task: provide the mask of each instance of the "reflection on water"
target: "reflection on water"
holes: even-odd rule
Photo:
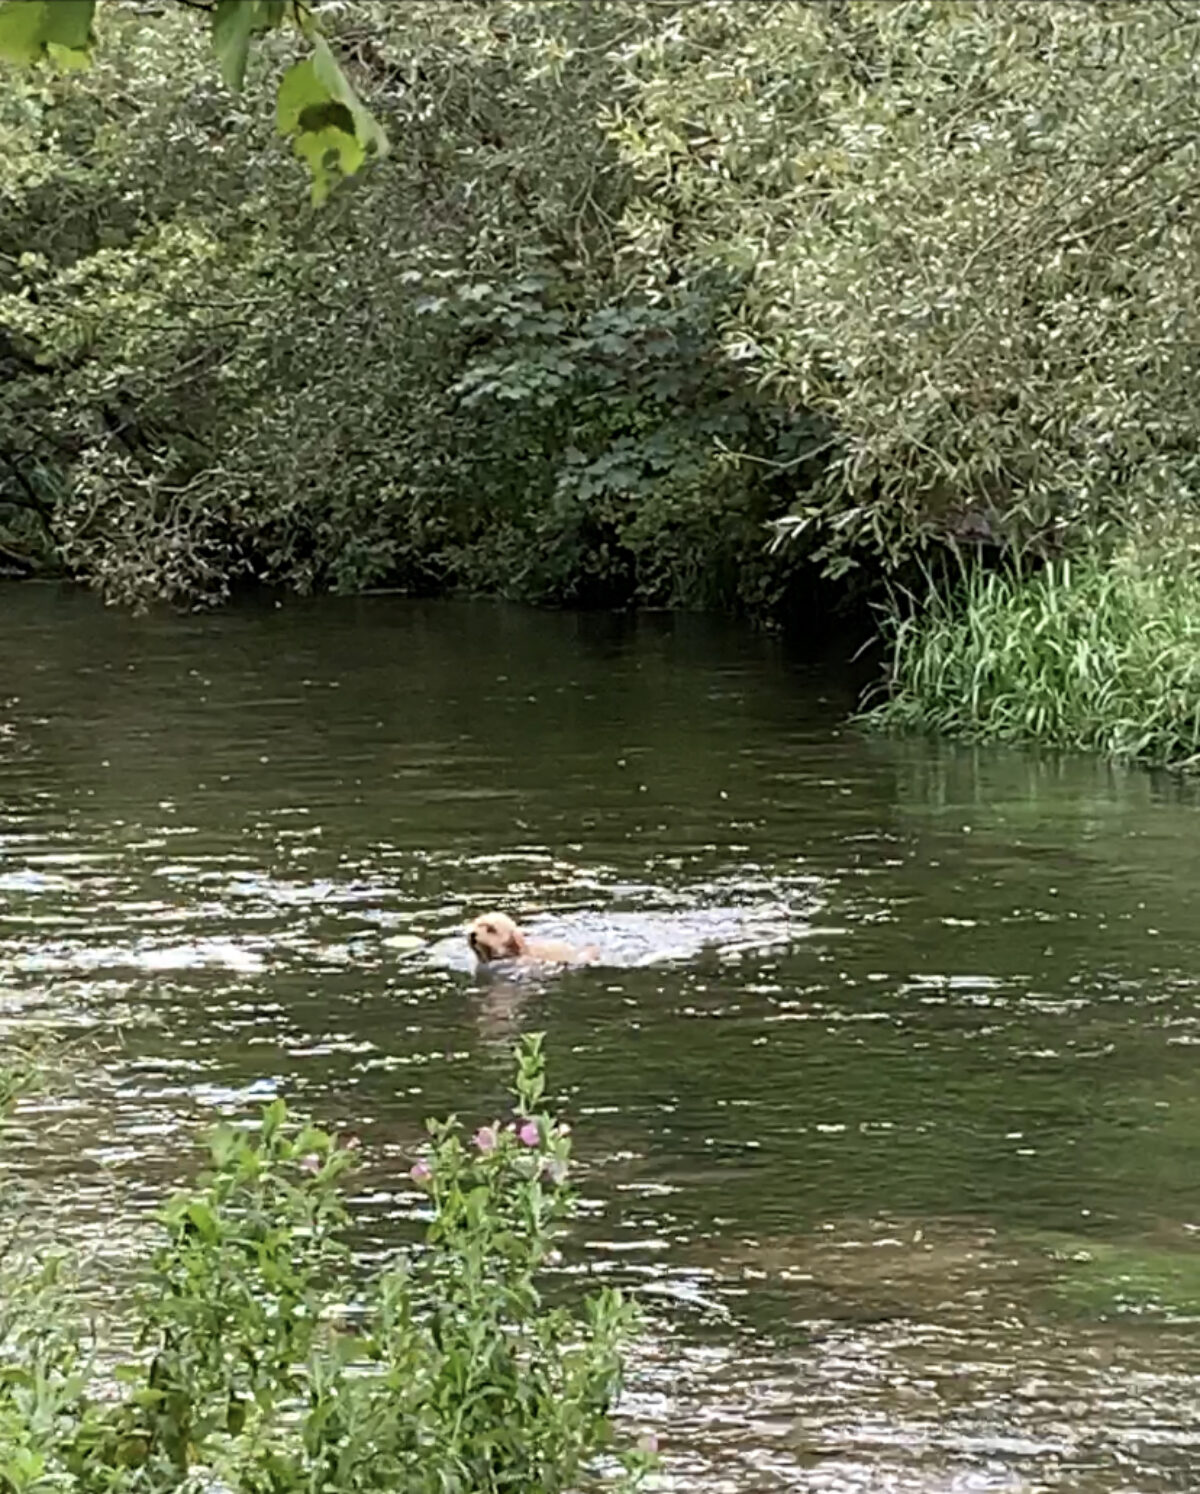
[[[119,1260],[138,1220],[187,1165],[196,1125],[279,1092],[363,1137],[369,1164],[355,1208],[364,1255],[390,1249],[414,1227],[406,1164],[429,1113],[496,1113],[516,1032],[546,1029],[556,1097],[576,1125],[586,1207],[565,1266],[634,1285],[649,1312],[628,1409],[661,1428],[671,1487],[683,1491],[1036,1491],[1151,1494],[1195,1487],[1194,1324],[1200,1316],[1196,921],[1200,820],[1189,788],[1091,763],[860,738],[841,725],[853,693],[839,673],[790,659],[779,644],[704,620],[542,616],[502,607],[367,601],[235,610],[218,617],[129,619],[73,594],[26,586],[6,590],[6,663],[0,707],[0,1026],[71,1032],[79,1082],[26,1112],[12,1160],[39,1184],[58,1231]],[[605,949],[602,964],[531,979],[475,979],[461,935],[466,919],[488,906]]]

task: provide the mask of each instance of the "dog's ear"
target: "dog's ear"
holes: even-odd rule
[[[529,947],[525,936],[519,928],[514,926],[508,938],[506,947],[509,955],[513,957],[520,957],[526,954]]]

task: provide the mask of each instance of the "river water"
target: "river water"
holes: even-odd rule
[[[186,1164],[198,1125],[277,1093],[363,1138],[370,1182],[356,1202],[367,1252],[407,1237],[416,1206],[406,1172],[427,1114],[490,1118],[501,1104],[515,1034],[546,1031],[552,1093],[575,1129],[585,1207],[572,1247],[577,1264],[639,1292],[647,1313],[624,1413],[661,1436],[669,1488],[705,1494],[1032,1491],[1147,1494],[1200,1488],[1200,1415],[1195,1376],[1200,1300],[1200,1003],[1200,811],[1186,786],[1089,762],[865,737],[844,725],[855,695],[845,671],[796,658],[779,642],[710,620],[654,615],[622,619],[385,598],[239,607],[216,616],[131,618],[70,590],[8,587],[0,684],[0,1022],[4,1031],[50,1028],[77,1041],[74,1082],[26,1111],[12,1161],[42,1185],[59,1235],[102,1256],[129,1253],[147,1211]],[[463,959],[463,921],[489,906],[602,943],[605,961],[546,982],[478,984]]]

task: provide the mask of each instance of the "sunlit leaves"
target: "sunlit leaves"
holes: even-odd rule
[[[210,18],[211,40],[224,83],[235,92],[243,87],[253,41],[289,22],[311,46],[311,55],[288,68],[278,92],[276,114],[279,130],[291,140],[296,154],[308,164],[313,180],[313,197],[319,203],[328,195],[334,174],[353,175],[371,154],[380,155],[387,149],[384,129],[361,102],[319,30],[310,7],[295,0],[217,0],[214,5],[194,8]],[[25,68],[47,60],[61,67],[86,66],[91,57],[96,0],[2,0],[0,7],[0,59]]]
[[[276,102],[276,121],[280,133],[291,140],[295,154],[306,162],[313,177],[313,198],[318,203],[326,199],[336,173],[346,177],[355,173],[372,152],[380,156],[387,148],[383,129],[358,98],[324,38],[314,32],[312,20],[305,15],[301,28],[312,35],[312,55],[293,64],[282,78]],[[237,90],[243,84],[252,38],[279,25],[286,11],[282,0],[220,0],[213,15],[212,36],[225,82]]]
[[[852,0],[845,5],[683,6],[674,26],[629,52],[628,86],[610,128],[643,187],[627,220],[643,275],[657,286],[726,271],[739,281],[727,315],[728,346],[780,400],[801,402],[827,416],[835,437],[805,537],[835,569],[856,557],[898,563],[927,541],[1047,545],[1173,489],[1196,491],[1195,348],[1200,342],[1200,169],[1196,152],[1197,10],[1141,0],[1097,6],[1022,0],[996,5]]]
[[[0,7],[0,59],[19,66],[30,66],[47,59],[61,66],[86,66],[93,40],[93,22],[96,0],[5,0]]]
[[[281,83],[277,104],[277,122],[280,133],[292,139],[294,152],[306,161],[313,177],[313,198],[319,204],[329,193],[332,171],[351,176],[363,163],[370,149],[382,154],[387,145],[382,129],[358,100],[324,39],[317,37],[312,57],[292,65]]]

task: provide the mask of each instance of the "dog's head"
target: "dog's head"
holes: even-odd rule
[[[476,957],[483,963],[520,957],[528,949],[525,936],[511,918],[501,913],[490,913],[478,917],[472,924],[468,934],[468,942]]]

